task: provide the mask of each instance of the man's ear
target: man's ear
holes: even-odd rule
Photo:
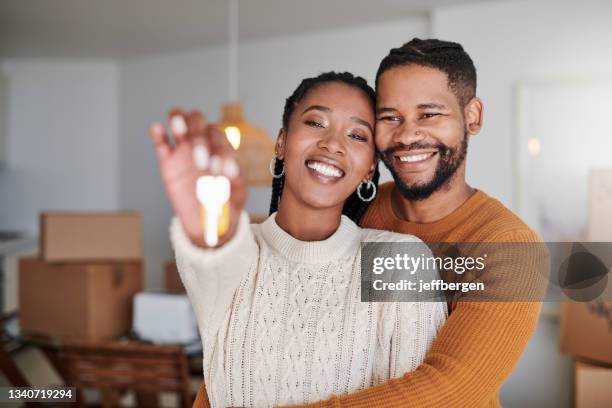
[[[464,115],[466,126],[466,130],[469,135],[474,135],[479,133],[482,127],[484,110],[484,106],[482,101],[479,97],[474,97],[468,102],[464,108]]]
[[[275,152],[279,160],[280,159],[284,159],[285,148],[286,136],[286,131],[283,127],[279,131],[275,145]]]

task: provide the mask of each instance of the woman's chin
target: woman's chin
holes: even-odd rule
[[[310,195],[302,197],[302,201],[308,206],[315,209],[320,209],[322,210],[343,205],[347,197],[331,197],[329,192],[325,195]]]
[[[309,177],[303,177],[296,183],[291,183],[291,187],[287,186],[293,193],[297,199],[308,207],[322,210],[340,206],[343,206],[345,202],[354,190],[349,186],[350,181],[345,179],[335,183],[322,183],[317,180],[313,180]]]

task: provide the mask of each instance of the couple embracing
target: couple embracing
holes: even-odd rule
[[[415,39],[391,51],[381,62],[376,77],[376,93],[364,80],[349,73],[328,72],[302,81],[286,101],[270,170],[274,177],[269,217],[262,224],[251,224],[245,211],[246,189],[232,149],[221,131],[208,123],[200,112],[171,111],[169,121],[176,143],[169,145],[163,125],[155,123],[149,132],[159,160],[162,178],[175,212],[170,231],[179,271],[196,314],[204,350],[203,364],[205,389],[201,388],[195,405],[212,407],[299,405],[323,407],[499,407],[499,391],[535,330],[540,310],[540,302],[486,302],[454,300],[450,302],[361,302],[361,243],[366,242],[395,243],[476,242],[539,243],[539,236],[497,200],[465,183],[468,140],[482,129],[483,103],[476,95],[476,70],[470,57],[458,43]],[[230,179],[229,228],[214,248],[206,247],[195,190],[196,178],[209,173],[226,175]],[[534,267],[530,259],[503,258],[484,277],[500,284]],[[394,181],[379,185],[378,159],[391,171]],[[205,147],[204,168],[199,170],[192,159],[195,146]]]

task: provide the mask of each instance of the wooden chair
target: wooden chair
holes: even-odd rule
[[[15,340],[9,335],[7,334],[5,325],[9,321],[16,318],[17,314],[15,311],[10,313],[0,315],[0,371],[6,378],[11,386],[18,387],[29,387],[31,386],[23,374],[14,362],[11,354],[23,346],[20,344],[16,344]],[[25,407],[30,408],[41,407],[41,403],[32,402],[24,403]]]
[[[83,406],[81,391],[85,389],[99,389],[102,394],[102,404],[104,408],[118,407],[121,394],[131,390],[136,392],[138,406],[149,407],[158,406],[159,393],[163,391],[178,393],[183,407],[188,408],[192,406],[189,371],[186,356],[181,346],[167,345],[153,345],[134,342],[120,342],[104,342],[68,343],[64,345],[62,356],[67,383],[77,389],[77,406]]]

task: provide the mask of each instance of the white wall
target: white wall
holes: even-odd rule
[[[172,258],[168,234],[169,221],[172,213],[160,179],[156,160],[148,138],[148,128],[152,122],[165,120],[168,109],[176,106],[201,109],[212,117],[216,117],[219,104],[225,94],[225,55],[221,50],[212,49],[159,57],[126,61],[120,64],[120,109],[119,166],[121,176],[119,186],[119,202],[121,207],[133,208],[141,212],[143,216],[145,268],[145,283],[148,288],[163,288],[162,271],[162,263]]]
[[[460,42],[473,58],[478,71],[478,93],[485,101],[485,119],[483,132],[472,140],[469,153],[468,178],[472,184],[499,198],[507,205],[516,210],[517,205],[515,148],[517,135],[515,90],[520,82],[536,82],[555,78],[566,79],[582,79],[592,77],[608,77],[612,71],[612,3],[607,1],[585,0],[578,2],[539,0],[482,3],[437,9],[431,15],[431,36]],[[568,358],[560,356],[558,352],[558,322],[554,319],[543,317],[536,334],[523,356],[517,368],[502,390],[502,405],[506,407],[569,407],[571,403],[571,365]],[[612,150],[612,146],[582,146],[580,135],[576,134],[574,140],[558,140],[559,143],[573,144],[586,155],[593,148]],[[557,117],[558,121],[580,123],[578,117]],[[571,185],[565,185],[569,194],[573,189]]]
[[[2,69],[0,69],[0,169],[5,166],[8,159],[8,95],[8,81]]]
[[[3,124],[7,132],[6,164],[0,171],[0,229],[13,229],[26,231],[35,236],[38,232],[38,213],[43,210],[112,210],[117,208],[118,197],[117,122],[116,112],[118,99],[117,90],[118,71],[115,63],[104,61],[72,61],[27,60],[23,61],[0,61],[0,68],[7,84],[6,100],[0,101],[6,110],[7,123]]]
[[[472,140],[468,169],[468,177],[473,184],[483,188],[514,209],[516,204],[515,167],[516,114],[515,107],[515,90],[519,82],[547,80],[553,78],[588,78],[592,76],[609,76],[612,68],[612,3],[604,0],[563,1],[541,0],[500,1],[436,9],[431,15],[431,36],[460,42],[471,55],[478,70],[478,93],[485,101],[485,119],[483,132]],[[578,118],[559,118],[559,120],[573,120]]]
[[[154,121],[164,119],[168,109],[176,105],[188,108],[203,109],[211,120],[218,119],[221,104],[227,100],[227,57],[225,47],[123,61],[120,65],[120,185],[119,202],[121,207],[135,208],[144,214],[145,252],[147,263],[147,287],[158,287],[162,285],[161,262],[172,258],[167,229],[171,211],[158,175],[155,158],[147,137],[148,126]],[[249,120],[276,137],[280,125],[284,101],[303,78],[329,70],[349,70],[372,81],[379,61],[390,49],[415,36],[427,36],[427,18],[415,18],[382,24],[271,39],[240,44],[239,94]],[[269,188],[251,189],[247,209],[256,213],[267,213],[269,202]]]

